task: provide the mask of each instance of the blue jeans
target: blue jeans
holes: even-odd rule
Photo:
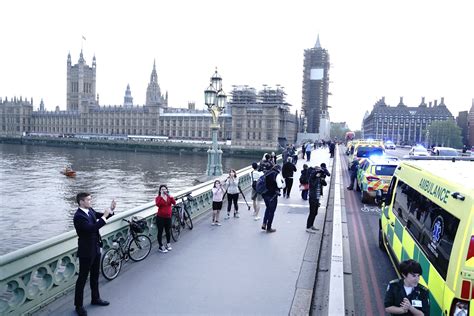
[[[306,151],[307,162],[308,161],[310,161],[311,153],[311,151]]]
[[[263,197],[266,207],[263,221],[263,225],[265,225],[267,230],[271,229],[275,211],[277,206],[278,200],[278,195],[274,194],[266,195],[266,193]]]

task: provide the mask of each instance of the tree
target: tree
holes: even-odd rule
[[[336,136],[338,140],[344,140],[346,132],[350,131],[349,129],[344,127],[342,124],[338,123],[331,123],[330,130],[330,138],[335,140]]]
[[[447,120],[443,121],[433,121],[428,128],[429,135],[427,135],[429,139],[429,143],[431,144],[449,147],[460,148],[462,147],[462,143],[461,130],[453,120]]]

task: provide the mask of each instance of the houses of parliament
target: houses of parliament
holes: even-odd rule
[[[66,110],[61,110],[58,105],[54,111],[46,111],[42,99],[38,109],[33,110],[33,101],[21,98],[0,98],[0,136],[41,135],[57,136],[62,135],[100,137],[125,137],[129,135],[160,136],[171,139],[210,141],[212,117],[208,111],[196,109],[194,103],[189,103],[187,108],[174,108],[168,106],[168,92],[162,95],[154,62],[146,93],[146,103],[142,105],[134,105],[129,85],[126,90],[123,105],[101,106],[99,102],[99,96],[96,92],[96,74],[97,62],[94,55],[91,67],[85,61],[82,49],[78,61],[73,65],[70,53],[67,57],[67,97]],[[285,93],[281,87],[271,88],[265,87],[260,91],[244,86],[235,86],[230,94],[231,98],[219,118],[220,127],[218,141],[230,140],[233,148],[277,149],[281,142],[291,143],[295,142],[298,122],[297,115],[290,113],[291,105],[285,102]]]

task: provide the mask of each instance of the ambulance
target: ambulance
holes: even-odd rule
[[[396,268],[400,262],[409,259],[417,260],[423,268],[420,283],[429,288],[430,304],[430,315],[474,315],[474,210],[473,206],[474,192],[474,159],[467,161],[453,159],[449,160],[432,160],[402,161],[396,169],[383,203],[379,225],[379,246],[387,252]]]

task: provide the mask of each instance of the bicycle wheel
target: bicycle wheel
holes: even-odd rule
[[[151,241],[149,237],[145,235],[138,235],[130,241],[128,248],[128,253],[130,257],[133,261],[140,261],[146,258],[150,252],[151,250],[151,245],[152,247]]]
[[[181,227],[179,216],[179,215],[175,213],[175,214],[172,215],[171,224],[171,235],[172,239],[176,242],[178,241],[180,235]]]
[[[188,211],[185,209],[183,213],[183,219],[186,225],[190,230],[193,229],[193,223],[190,215]]]
[[[117,277],[121,269],[122,265],[122,261],[121,256],[118,250],[114,248],[111,248],[104,253],[101,260],[101,271],[104,277],[108,280],[112,280]]]

